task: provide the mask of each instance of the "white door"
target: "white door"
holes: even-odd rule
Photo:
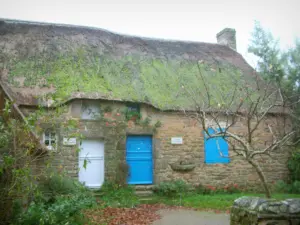
[[[85,184],[85,186],[89,187],[90,188],[100,188],[104,181],[104,143],[98,140],[83,140],[81,146],[81,150],[79,153],[79,181]],[[86,159],[87,165],[86,163],[86,168],[84,168],[84,163]]]

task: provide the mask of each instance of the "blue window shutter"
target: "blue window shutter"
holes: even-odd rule
[[[208,138],[208,136],[204,131],[204,138],[205,146],[204,144],[205,152],[205,163],[210,164],[218,163],[222,163],[226,164],[230,162],[228,150],[228,144],[226,140],[222,137],[220,137]],[[211,134],[215,133],[214,129],[210,128],[208,130],[209,134]],[[218,147],[219,145],[219,149]]]

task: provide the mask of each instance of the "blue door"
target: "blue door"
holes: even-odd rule
[[[152,153],[152,136],[127,136],[126,147],[126,159],[129,169],[128,184],[152,184],[153,180]]]
[[[205,163],[210,164],[218,163],[222,163],[226,164],[230,162],[228,151],[228,144],[225,138],[221,137],[217,137],[209,138],[209,136],[205,133],[204,132],[205,150]],[[211,135],[215,133],[215,130],[211,128],[209,128],[208,131]]]

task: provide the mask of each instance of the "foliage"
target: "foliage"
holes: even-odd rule
[[[184,194],[190,190],[190,186],[185,182],[182,180],[175,180],[177,181],[162,182],[155,186],[153,190],[154,193],[160,196],[170,196],[168,197],[176,196]]]
[[[209,188],[201,184],[197,185],[196,185],[194,189],[195,193],[203,195],[207,195],[212,193],[212,189]]]
[[[252,35],[252,41],[249,46],[248,51],[258,57],[258,71],[265,79],[273,82],[279,86],[282,90],[283,95],[289,102],[293,103],[297,101],[299,97],[300,93],[299,83],[300,79],[300,38],[296,39],[295,43],[295,47],[291,48],[287,51],[281,51],[279,47],[279,42],[275,40],[271,33],[267,31],[257,22],[255,25],[253,34]],[[291,119],[295,120],[294,125],[299,123],[298,118],[300,114],[300,104],[290,104],[289,107],[293,109],[298,116]],[[299,127],[294,127],[297,131],[299,136],[300,132]]]
[[[26,219],[34,221],[38,224],[59,224],[64,220],[61,215],[58,215],[59,211],[65,212],[64,218],[70,217],[87,203],[92,201],[92,197],[82,185],[64,176],[57,176],[63,171],[54,171],[50,173],[47,168],[52,168],[52,158],[53,154],[50,152],[45,153],[37,140],[38,136],[31,130],[39,131],[40,123],[45,123],[50,126],[56,127],[54,117],[58,120],[65,109],[61,107],[47,113],[41,108],[24,120],[20,120],[16,115],[12,106],[7,100],[3,113],[3,118],[0,122],[0,150],[1,152],[0,159],[3,163],[0,164],[0,215],[1,219],[0,223],[6,224],[12,221],[17,221],[21,224],[35,224],[31,222]],[[73,120],[66,120],[60,123],[62,128],[70,132],[75,132],[77,126],[77,122]],[[41,159],[46,168],[40,170],[34,167]],[[82,200],[81,206],[78,199]],[[75,205],[76,200],[79,205]],[[40,217],[40,221],[35,218]]]
[[[152,121],[151,117],[146,117],[145,119],[141,120],[139,124],[143,127],[148,127],[151,123],[151,119]]]
[[[291,157],[288,162],[288,167],[291,173],[291,177],[292,181],[300,181],[300,149],[297,149],[297,150],[293,152]]]
[[[130,186],[120,186],[119,184],[112,182],[107,181],[102,185],[101,189],[97,193],[99,196],[99,200],[105,204],[105,206],[118,207],[134,207],[134,206],[139,204],[139,200],[137,196],[135,195],[134,188]]]
[[[29,207],[28,210],[21,214],[17,220],[16,225],[27,225],[29,224],[34,225],[51,225],[62,224],[60,225],[67,224],[83,224],[82,220],[83,216],[80,211],[83,209],[93,206],[95,203],[94,197],[81,194],[77,194],[75,195],[66,195],[58,196],[55,201],[51,204],[42,202],[32,202]]]
[[[132,110],[127,107],[126,107],[124,111],[125,117],[127,121],[132,120],[139,121],[141,117],[141,114],[139,110],[137,111]]]
[[[69,177],[52,172],[50,176],[46,176],[39,180],[39,184],[37,188],[38,191],[34,199],[30,204],[27,210],[19,214],[15,224],[25,225],[30,224],[42,224],[46,225],[63,224],[69,223],[70,224],[82,224],[83,215],[79,212],[83,209],[93,206],[96,202],[94,197],[90,191],[79,182]]]
[[[103,110],[105,113],[112,112],[112,108],[109,104],[108,106],[106,106]]]
[[[281,180],[277,182],[276,182],[275,186],[275,190],[278,192],[283,193],[300,194],[300,181],[294,181],[291,183],[290,184],[285,182]]]
[[[288,50],[284,55],[287,61],[287,75],[288,73],[287,80],[287,89],[290,93],[295,95],[295,93],[299,95],[300,93],[300,89],[299,85],[300,81],[300,38],[298,38],[295,42],[295,47]]]
[[[195,193],[205,195],[223,194],[229,194],[240,193],[241,191],[238,186],[239,185],[235,184],[225,185],[224,187],[220,187],[218,188],[210,185],[206,186],[200,184],[196,186],[195,187],[194,189]]]
[[[19,211],[23,204],[19,204],[28,202],[35,193],[36,189],[36,177],[32,175],[32,171],[30,166],[32,161],[39,157],[35,152],[36,143],[31,134],[28,126],[17,119],[11,118],[12,110],[12,106],[7,100],[3,112],[3,116],[0,122],[0,158],[1,162],[0,167],[0,215],[1,219],[0,223],[6,224],[16,215],[16,210]]]
[[[48,202],[52,202],[56,201],[56,198],[61,196],[62,195],[75,195],[80,193],[81,194],[91,195],[87,188],[83,186],[80,182],[68,176],[62,174],[58,174],[56,170],[56,174],[55,172],[48,172],[49,176],[47,175],[39,179],[39,184],[37,188],[38,189],[37,198],[38,199],[48,203]]]
[[[162,125],[161,121],[159,119],[154,125],[155,128],[160,128]]]
[[[271,33],[263,29],[260,23],[256,22],[255,25],[254,30],[252,34],[252,39],[248,49],[249,52],[252,53],[258,57],[258,70],[265,79],[274,81],[278,84],[282,83],[285,73],[284,69],[285,59],[283,58],[279,48],[278,41],[274,39]]]

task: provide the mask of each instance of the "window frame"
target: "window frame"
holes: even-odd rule
[[[51,151],[55,151],[57,150],[58,142],[58,136],[56,130],[49,128],[47,129],[45,129],[43,133],[43,143],[46,147],[47,149]],[[47,141],[46,134],[48,131],[49,133],[49,137],[48,139],[49,143],[48,146],[45,142]],[[53,146],[52,143],[53,139],[55,142],[55,143]],[[54,138],[52,138],[52,134],[54,133]]]
[[[81,120],[97,120],[101,115],[101,107],[99,103],[100,102],[96,102],[86,101],[81,104],[80,117]],[[89,116],[84,117],[85,113],[84,112],[88,110],[91,109],[91,112],[89,112],[86,114],[90,116],[88,117]],[[96,109],[96,111],[93,111],[93,109]]]

